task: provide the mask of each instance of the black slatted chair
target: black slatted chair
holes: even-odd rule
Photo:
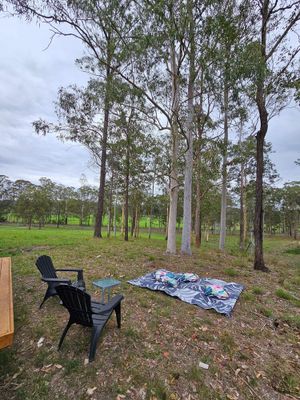
[[[81,290],[85,290],[85,283],[83,277],[83,269],[66,269],[68,268],[60,269],[55,269],[52,260],[48,255],[43,255],[37,258],[36,264],[42,276],[41,280],[49,284],[43,300],[40,306],[40,309],[44,302],[50,297],[57,295],[56,287],[60,284],[67,284],[75,286],[81,289]],[[77,272],[77,281],[72,283],[71,280],[59,278],[56,273],[57,271],[68,272]]]
[[[70,315],[68,323],[63,332],[59,343],[58,350],[60,349],[67,332],[73,323],[89,327],[92,327],[92,333],[89,356],[89,362],[93,361],[95,357],[97,343],[101,333],[114,310],[116,314],[118,328],[121,328],[121,302],[123,299],[123,295],[117,295],[113,297],[111,301],[104,305],[91,300],[91,296],[77,288],[63,284],[57,287],[56,289],[63,304],[68,310]]]

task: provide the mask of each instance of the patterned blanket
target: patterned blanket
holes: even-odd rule
[[[196,305],[205,309],[213,309],[222,314],[228,315],[229,317],[243,289],[243,285],[232,282],[228,283],[222,280],[206,278],[201,278],[194,282],[189,282],[183,281],[179,283],[177,287],[173,287],[167,283],[155,279],[157,271],[154,272],[149,273],[136,279],[128,281],[130,284],[144,288],[162,291],[171,296],[177,297],[181,300],[188,303]],[[218,298],[211,293],[209,295],[207,288],[212,286],[217,287],[222,287],[229,296],[225,299]],[[171,271],[163,270],[167,273]]]

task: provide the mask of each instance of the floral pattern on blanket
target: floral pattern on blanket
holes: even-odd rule
[[[128,281],[130,284],[144,288],[149,288],[147,289],[162,291],[171,296],[177,297],[181,300],[190,304],[193,304],[205,309],[213,309],[222,314],[228,315],[229,317],[241,293],[244,288],[243,285],[233,282],[226,282],[221,280],[208,278],[201,278],[194,282],[187,282],[183,281],[179,283],[177,287],[173,287],[166,283],[156,280],[156,271],[154,271],[138,278]],[[207,291],[207,287],[212,285],[222,287],[228,295],[228,297],[224,299],[218,298],[216,296],[206,295]],[[163,270],[167,273],[172,271]]]

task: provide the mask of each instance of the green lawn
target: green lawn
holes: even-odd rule
[[[146,229],[149,228],[150,219],[149,216],[142,216],[139,220],[139,224],[140,228]],[[76,216],[71,215],[69,216],[68,217],[68,227],[77,226],[80,224],[80,218]],[[15,223],[18,219],[17,215],[13,213],[11,213],[6,216],[8,222],[11,223],[11,222]],[[159,219],[154,217],[151,222],[151,226],[154,228],[159,228],[160,226]],[[92,227],[95,222],[95,217],[92,213],[89,218],[89,223]],[[108,216],[104,214],[103,221],[103,225],[106,227],[108,224]],[[55,226],[57,219],[57,217],[58,216],[54,215],[49,218],[53,223]],[[86,224],[88,223],[88,218],[87,218],[83,221],[85,225]],[[120,216],[118,216],[117,223],[118,224],[120,224]],[[35,221],[36,224],[39,221]]]
[[[300,395],[299,340],[300,321],[299,314],[300,265],[299,244],[287,238],[265,238],[265,258],[271,274],[257,273],[252,270],[252,254],[241,254],[238,249],[238,237],[228,237],[226,253],[218,251],[218,236],[211,236],[200,249],[193,249],[193,257],[165,255],[166,242],[163,234],[154,232],[150,241],[146,231],[138,238],[125,243],[121,236],[96,240],[92,236],[92,229],[61,228],[29,229],[20,227],[0,226],[0,256],[12,256],[15,318],[14,346],[0,351],[0,400],[17,399],[83,399],[118,400],[125,399],[140,400],[257,399],[282,400]],[[89,332],[87,328],[73,326],[68,333],[61,351],[56,350],[59,338],[68,318],[57,298],[48,299],[41,311],[38,307],[46,291],[34,264],[37,256],[49,253],[57,267],[83,267],[88,290],[95,298],[100,296],[91,283],[96,278],[112,276],[122,281],[122,287],[114,290],[124,293],[122,328],[117,330],[114,318],[110,320],[98,345],[95,363],[83,365],[88,354]],[[203,310],[162,294],[131,286],[125,281],[158,268],[166,268],[175,271],[194,272],[201,276],[207,276],[244,283],[245,289],[230,319],[211,311]],[[199,368],[199,361],[209,364],[209,370]],[[90,388],[97,388],[91,396],[86,393]],[[44,337],[43,345],[38,347],[37,342]]]
[[[82,228],[71,226],[61,226],[58,228],[50,226],[41,229],[33,228],[30,230],[24,226],[7,225],[0,226],[0,256],[9,256],[15,254],[23,249],[31,248],[37,246],[75,246],[83,241],[91,242],[93,234],[93,227]],[[290,239],[277,236],[273,237],[267,237],[264,242],[264,248],[268,253],[279,246],[281,247],[288,243]],[[226,251],[232,254],[239,254],[238,235],[234,236],[227,236],[226,241]],[[203,238],[201,250],[212,249],[218,249],[218,245],[219,235],[210,235],[207,243]],[[157,244],[156,240],[166,243],[165,234],[154,229],[151,234],[151,240]],[[130,238],[130,242],[134,241],[135,243],[142,239],[148,239],[148,229],[141,229],[139,238],[136,239]],[[107,235],[106,228],[102,228],[103,236],[107,241],[115,240],[113,232],[111,234],[111,238],[107,240]],[[295,249],[287,250],[287,253],[299,252],[299,246]],[[116,240],[123,240],[118,230]],[[180,233],[177,237],[178,249],[180,246]],[[167,244],[160,244],[164,247]]]

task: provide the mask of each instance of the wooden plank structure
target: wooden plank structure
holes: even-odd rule
[[[4,258],[0,258],[0,349],[11,345],[13,341],[14,326],[13,303],[12,280],[11,262],[11,258],[8,257]]]

